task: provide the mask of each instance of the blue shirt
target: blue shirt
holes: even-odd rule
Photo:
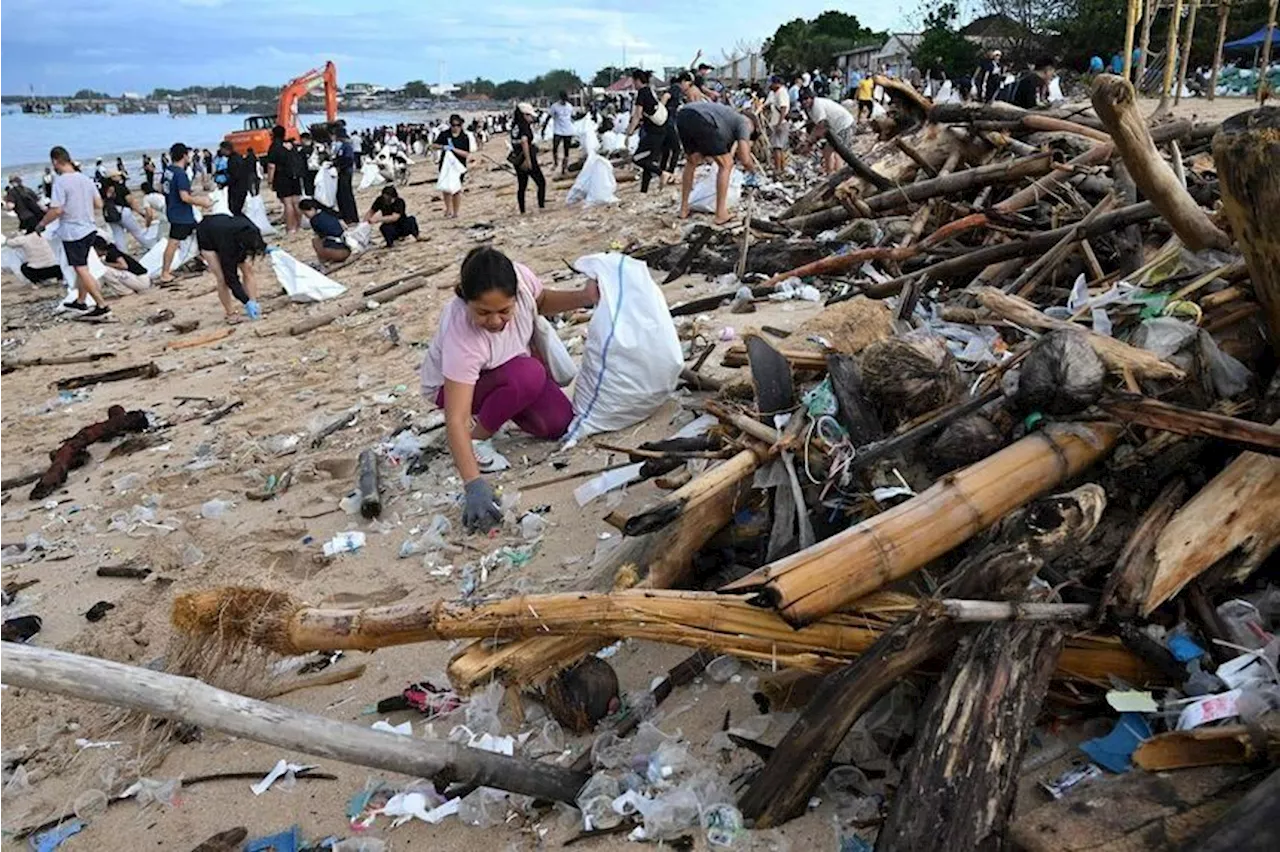
[[[227,184],[228,180],[227,170],[228,166],[228,158],[224,156],[220,155],[215,157],[213,165],[214,169],[214,180],[217,185],[224,186]]]
[[[311,227],[318,236],[329,238],[341,238],[344,233],[343,225],[337,217],[323,210],[317,210],[311,218]]]
[[[162,192],[166,200],[166,215],[170,224],[191,225],[197,223],[192,205],[183,201],[180,194],[184,191],[190,193],[191,187],[190,181],[184,167],[171,164],[166,168],[162,183]]]

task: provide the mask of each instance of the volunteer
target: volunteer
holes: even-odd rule
[[[397,239],[411,238],[417,243],[419,236],[419,229],[416,218],[407,214],[405,200],[399,197],[395,186],[388,185],[382,189],[378,197],[373,203],[365,219],[370,224],[378,225],[387,247],[391,248]]]
[[[99,235],[94,240],[94,251],[107,268],[102,276],[102,283],[111,287],[117,295],[126,295],[150,290],[151,284],[146,268],[134,258],[103,237]]]
[[[300,212],[309,222],[315,234],[311,242],[318,258],[325,263],[339,263],[344,261],[351,255],[351,248],[343,241],[344,229],[337,211],[312,199],[302,199],[299,204]]]
[[[867,120],[873,118],[873,102],[875,82],[873,76],[869,74],[860,79],[855,90],[858,108],[857,119],[861,119],[865,110]]]
[[[450,151],[465,167],[470,155],[470,137],[464,130],[464,121],[460,115],[454,114],[449,117],[449,127],[441,131],[435,140],[435,144],[442,148],[439,165],[442,169],[446,156]],[[461,192],[453,193],[443,193],[445,212],[445,218],[457,218],[460,210]],[[459,178],[465,180],[465,173]]]
[[[651,73],[638,68],[631,72],[632,81],[639,87],[626,134],[628,140],[640,127],[640,141],[632,160],[641,168],[641,193],[647,193],[652,177],[661,175],[665,155],[664,148],[667,132],[667,124],[673,120],[665,104],[670,94],[657,95],[651,85]]]
[[[356,167],[356,157],[354,148],[344,124],[340,122],[336,130],[336,141],[334,147],[334,164],[337,170],[336,204],[342,221],[348,224],[355,224],[360,221],[352,184],[353,174]]]
[[[789,115],[790,111],[790,99],[781,76],[775,75],[770,78],[769,91],[765,98],[766,121],[769,127],[769,139],[775,172],[780,176],[785,167],[791,127]]]
[[[757,134],[750,119],[724,104],[705,101],[696,101],[682,106],[676,116],[677,127],[686,158],[681,185],[680,218],[689,218],[689,202],[696,169],[703,161],[711,161],[717,164],[715,225],[723,225],[731,220],[727,208],[727,197],[735,158],[750,172],[755,173],[760,170],[751,150],[751,141]]]
[[[172,144],[169,152],[172,162],[165,167],[162,186],[169,229],[158,282],[164,284],[174,281],[170,268],[181,242],[195,232],[196,222],[193,205],[208,209],[212,208],[212,200],[191,194],[191,184],[186,169],[190,156],[190,149],[181,142]]]
[[[95,207],[101,205],[101,199],[92,180],[76,169],[67,150],[59,145],[50,150],[51,165],[57,174],[53,184],[51,203],[36,227],[36,233],[42,233],[45,227],[58,220],[58,237],[61,241],[68,264],[74,270],[77,292],[73,300],[62,304],[62,308],[72,314],[73,318],[91,321],[104,321],[110,318],[111,314],[96,280],[88,268],[88,255],[96,235]],[[85,301],[91,296],[96,306],[90,309]]]
[[[517,176],[517,197],[520,214],[526,213],[526,203],[525,198],[529,181],[531,178],[537,187],[537,200],[539,209],[545,209],[546,193],[546,181],[537,162],[538,149],[534,139],[533,124],[536,114],[531,104],[522,101],[517,107],[514,113],[510,132],[513,160]]]
[[[550,106],[548,116],[541,127],[544,135],[548,124],[553,124],[553,168],[559,170],[561,174],[567,173],[572,139],[574,134],[573,121],[573,108],[569,101],[568,92],[561,90],[558,101]],[[561,145],[564,149],[563,160],[560,155]]]
[[[266,245],[259,230],[246,216],[219,214],[204,217],[197,229],[197,241],[202,256],[215,277],[217,292],[227,323],[232,324],[241,321],[232,297],[243,305],[245,314],[253,321],[261,317],[261,310],[257,300],[258,292],[253,270],[253,259],[266,254]],[[316,203],[307,198],[301,204]]]
[[[279,124],[272,128],[272,142],[266,156],[267,170],[266,178],[268,183],[275,192],[284,209],[286,233],[292,234],[300,228],[299,207],[299,199],[302,194],[302,184],[293,142],[287,139],[285,128]]]
[[[48,241],[41,234],[36,233],[33,226],[32,232],[24,232],[7,238],[5,245],[19,250],[23,257],[20,269],[23,276],[33,284],[62,280],[62,269],[56,260]]]
[[[537,314],[551,315],[596,304],[600,293],[594,280],[579,291],[546,290],[530,268],[513,262],[498,249],[479,245],[465,257],[454,298],[443,308],[438,329],[420,369],[422,392],[444,410],[449,447],[465,488],[464,526],[485,531],[501,519],[494,490],[481,475],[506,468],[506,461],[494,450],[489,439],[509,420],[536,438],[555,439],[564,435],[574,415],[570,402],[531,347]]]
[[[148,238],[137,216],[147,217],[140,205],[135,211],[134,205],[135,199],[129,195],[123,176],[117,175],[107,175],[100,187],[103,204],[103,218],[109,225],[115,247],[122,252],[127,249],[127,234],[131,234],[144,251],[150,249],[155,241]]]
[[[9,187],[5,193],[5,200],[6,206],[10,207],[18,218],[20,230],[25,233],[32,232],[44,214],[44,210],[36,193],[22,183],[21,177],[15,174],[9,177]]]
[[[320,165],[316,150],[316,146],[309,132],[300,133],[298,152],[301,156],[302,172],[301,177],[304,195],[314,197],[315,181]]]
[[[215,182],[227,190],[228,207],[233,215],[242,215],[252,181],[249,162],[234,150],[232,143],[224,140],[219,146],[216,160]]]
[[[824,170],[826,174],[831,174],[839,170],[842,161],[831,142],[831,138],[837,138],[847,148],[853,144],[853,135],[856,122],[854,116],[842,105],[827,98],[817,97],[811,89],[802,89],[800,96],[801,107],[808,115],[814,126],[801,149],[807,151],[819,140],[827,138],[828,144],[823,155]]]

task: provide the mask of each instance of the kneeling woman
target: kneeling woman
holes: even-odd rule
[[[446,304],[421,369],[422,392],[444,409],[448,442],[455,464],[465,484],[464,526],[485,531],[501,519],[494,491],[481,474],[502,469],[501,461],[487,440],[508,420],[535,437],[554,440],[565,433],[573,417],[572,405],[533,350],[532,339],[537,314],[550,315],[596,304],[600,292],[593,280],[581,291],[546,290],[532,271],[489,246],[473,248],[463,262],[455,299]]]
[[[241,303],[248,318],[257,320],[261,315],[257,286],[253,270],[253,259],[266,254],[266,244],[254,223],[243,215],[218,214],[205,216],[196,228],[197,244],[203,258],[215,277],[218,297],[222,305],[228,323],[240,322],[232,297]]]
[[[344,227],[337,211],[312,199],[303,199],[297,204],[303,216],[307,218],[316,235],[311,241],[319,259],[325,263],[340,263],[350,258],[351,248],[343,241]]]

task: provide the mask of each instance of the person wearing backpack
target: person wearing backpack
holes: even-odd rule
[[[640,128],[640,141],[632,160],[641,168],[641,193],[647,193],[652,178],[662,174],[668,123],[673,120],[666,106],[670,94],[665,92],[659,97],[651,86],[651,72],[637,68],[631,72],[632,79],[639,88],[626,135],[628,139]]]

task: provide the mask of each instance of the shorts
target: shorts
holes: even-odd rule
[[[63,241],[62,245],[66,256],[68,265],[72,267],[84,267],[88,265],[88,256],[96,238],[96,232],[74,241]]]
[[[300,178],[278,175],[275,179],[272,187],[278,198],[284,198],[302,196],[302,183]]]
[[[704,156],[719,156],[729,153],[733,146],[733,140],[724,140],[714,123],[704,118],[697,111],[682,109],[676,113],[676,124],[680,141],[686,153],[694,153]]]
[[[349,250],[350,248],[344,240],[332,237],[325,237],[322,244],[326,249]]]
[[[789,122],[782,122],[781,124],[770,130],[769,137],[770,147],[774,149],[786,149],[789,147],[790,133],[791,128]]]
[[[186,224],[174,223],[170,223],[169,228],[168,239],[179,241],[184,240],[193,234],[197,227],[195,223]]]

